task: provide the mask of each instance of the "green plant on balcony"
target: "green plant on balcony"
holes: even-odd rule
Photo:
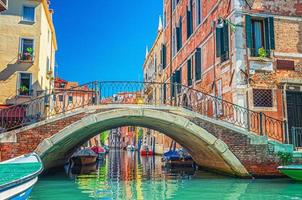
[[[31,61],[33,57],[33,49],[30,47],[26,48],[26,49],[22,56],[22,60],[29,61]]]
[[[262,47],[258,49],[258,57],[263,58],[267,58],[268,56],[266,49],[265,49]]]
[[[22,95],[28,95],[29,93],[29,88],[24,85],[21,85],[19,89],[19,94]]]

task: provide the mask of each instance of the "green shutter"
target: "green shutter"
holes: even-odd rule
[[[222,40],[221,36],[222,30],[221,28],[216,28],[216,56],[219,57],[221,56],[222,49],[221,44],[221,38]]]
[[[166,67],[166,47],[163,43],[161,47],[161,53],[160,51],[161,55],[161,60],[162,68],[165,69]]]
[[[192,84],[192,62],[190,58],[187,63],[187,78],[188,86],[191,86]]]
[[[200,80],[201,78],[201,49],[199,48],[197,48],[195,54],[195,80]]]
[[[270,38],[269,23],[269,18],[265,18],[265,32],[264,30],[265,34],[265,49],[269,50],[270,48]]]
[[[251,16],[249,15],[247,15],[245,16],[246,20],[246,42],[247,48],[252,48],[252,25]]]
[[[187,8],[187,14],[186,12],[187,20],[187,38],[189,38],[190,37],[192,33],[192,28],[191,30],[192,26],[191,17],[191,13]]]
[[[223,29],[223,48],[222,53],[223,51],[223,56],[228,59],[229,45],[229,27],[227,23],[225,21]]]
[[[275,42],[274,27],[274,19],[273,17],[269,17],[269,24],[270,40],[270,49],[275,49]]]

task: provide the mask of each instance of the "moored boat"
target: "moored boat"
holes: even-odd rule
[[[31,154],[23,155],[0,163],[0,199],[19,200],[24,200],[29,198],[31,192],[34,185],[38,181],[38,176],[43,170],[43,165],[38,155],[34,153]]]
[[[95,153],[95,152],[88,148],[84,148],[86,149],[82,149],[74,153],[70,158],[73,163],[73,165],[78,166],[84,165],[88,165],[96,163],[97,157],[98,159],[98,154]]]
[[[302,181],[302,165],[288,165],[286,166],[280,166],[279,165],[278,170],[281,172],[285,175],[297,181]]]

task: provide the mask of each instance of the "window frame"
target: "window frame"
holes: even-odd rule
[[[261,39],[262,47],[265,49],[267,49],[265,41],[265,33],[266,35],[265,24],[264,19],[260,18],[253,18],[251,19],[252,33],[252,50],[251,55],[252,57],[256,57],[260,56],[258,54],[258,49],[256,52],[255,42],[256,38],[255,37],[255,22],[261,22]]]
[[[258,87],[254,87],[256,88],[250,88],[248,91],[250,102],[249,100],[249,105],[252,110],[261,112],[262,111],[277,111],[277,102],[276,89],[272,88]],[[254,101],[253,90],[271,90],[272,92],[272,105],[274,106],[270,107],[259,107],[255,106]]]
[[[31,94],[33,82],[32,83],[33,77],[31,76],[33,76],[31,72],[25,71],[18,71],[17,73],[17,77],[16,92],[17,96],[23,96],[27,97],[28,96],[32,96]],[[20,94],[20,91],[19,90],[21,86],[21,74],[30,74],[30,82],[28,90],[29,90],[29,94],[28,95],[24,95]]]
[[[35,39],[31,37],[20,37],[19,42],[19,50],[18,57],[19,59],[17,60],[25,62],[28,60],[21,59],[21,58],[23,55],[23,40],[32,40],[33,44],[32,46],[33,52],[31,61],[28,61],[29,62],[34,62],[35,54]]]
[[[22,8],[22,12],[21,21],[31,23],[35,23],[36,21],[36,6],[32,5],[23,5]],[[28,20],[24,18],[25,8],[33,8],[34,12],[33,13],[33,20]]]

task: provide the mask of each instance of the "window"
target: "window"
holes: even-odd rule
[[[253,101],[254,107],[273,107],[273,93],[271,89],[253,89]]]
[[[179,18],[178,26],[176,28],[176,38],[177,52],[182,48],[182,17]]]
[[[196,2],[195,7],[196,11],[195,14],[196,12],[195,18],[196,16],[196,26],[198,26],[201,22],[202,17],[202,13],[201,0],[195,0],[195,4]]]
[[[187,8],[187,14],[186,12],[187,20],[187,40],[190,37],[193,32],[193,22],[192,7],[193,7],[192,4],[192,0],[190,0],[189,3],[188,7]]]
[[[274,25],[274,21],[273,17],[265,18],[253,18],[247,14],[246,19],[246,37],[247,47],[250,48],[251,53],[251,57],[252,56],[258,57],[261,56],[269,57],[270,55],[270,50],[275,49]]]
[[[20,51],[20,55],[19,59],[22,61],[33,61],[34,47],[34,40],[32,39],[28,39],[22,38],[21,40]]]
[[[176,54],[176,48],[177,44],[176,35],[176,28],[174,27],[172,31],[172,55],[175,56]]]
[[[63,102],[63,95],[59,95],[59,101],[62,102]]]
[[[229,59],[229,28],[227,23],[225,22],[223,22],[224,24],[222,28],[221,27],[217,27],[216,30],[216,55],[221,58],[221,62],[223,62]]]
[[[188,86],[191,86],[192,84],[192,58],[190,58],[187,62],[187,80]]]
[[[32,74],[30,73],[19,73],[19,77],[18,90],[18,95],[26,96],[30,96],[31,94],[31,89],[32,83],[31,85],[32,79]]]
[[[162,69],[165,69],[166,67],[166,48],[165,44],[162,44],[160,54],[161,52],[161,61]]]
[[[154,64],[155,72],[156,74],[158,70],[157,69],[157,56],[155,54],[154,59]]]
[[[182,78],[181,76],[182,74],[182,70],[180,67],[180,69],[175,71],[172,76],[171,79],[171,91],[172,97],[176,97],[175,96],[176,93],[180,93],[181,91],[181,86],[182,80],[181,82]],[[175,90],[176,88],[176,92]]]
[[[30,22],[34,22],[35,20],[35,7],[25,6],[23,8],[23,15],[22,20],[25,21]]]
[[[72,103],[73,101],[73,96],[68,96],[68,103]]]
[[[195,80],[199,80],[201,79],[202,67],[202,62],[201,57],[202,55],[201,48],[197,48],[195,54]]]

